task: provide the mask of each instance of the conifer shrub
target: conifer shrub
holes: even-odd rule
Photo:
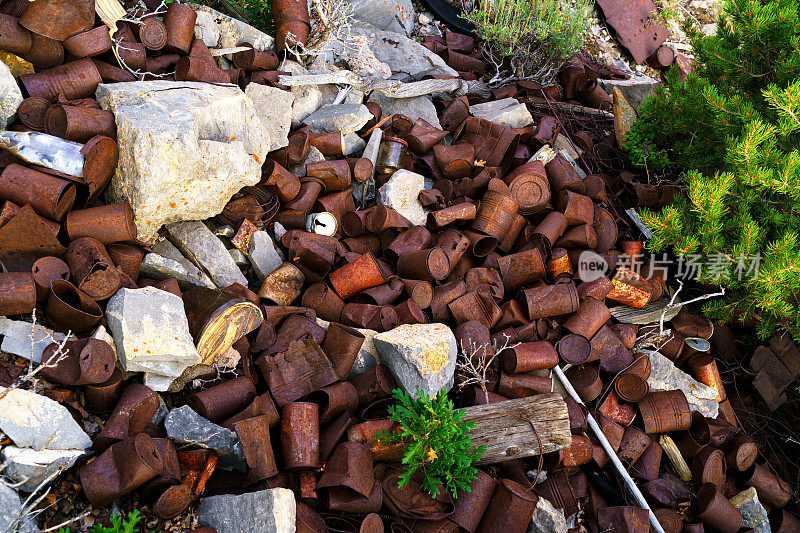
[[[726,298],[709,301],[704,310],[711,318],[755,323],[760,336],[766,337],[779,328],[787,330],[800,341],[800,157],[800,3],[795,0],[726,0],[716,35],[692,34],[696,60],[691,74],[682,82],[674,65],[668,76],[668,82],[644,103],[626,143],[632,163],[653,172],[668,165],[685,170],[686,195],[659,212],[645,210],[641,216],[656,235],[648,245],[654,253],[670,248],[685,257],[695,253],[706,265],[715,264],[715,268],[703,268],[700,281],[727,286]],[[743,269],[742,258],[757,258]]]

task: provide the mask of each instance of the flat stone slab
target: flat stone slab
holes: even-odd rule
[[[200,524],[212,527],[219,533],[296,533],[296,505],[294,495],[291,490],[283,488],[276,488],[237,495],[223,495],[206,497],[202,499],[198,508],[198,520]]]
[[[361,129],[367,122],[373,118],[367,107],[362,104],[340,104],[325,106],[315,111],[306,117],[303,122],[309,126],[310,131],[317,133],[328,133],[340,131],[344,134],[352,133]]]
[[[19,490],[26,492],[31,492],[44,483],[46,479],[71,467],[79,458],[85,454],[84,450],[53,450],[45,449],[37,451],[30,448],[21,448],[14,446],[6,446],[2,451],[2,461],[5,466],[2,474],[17,484]]]
[[[67,408],[51,399],[27,390],[0,388],[0,430],[20,448],[68,450],[84,450],[92,446],[92,442],[89,437],[72,417]]]
[[[220,288],[224,288],[234,283],[239,283],[246,287],[248,282],[240,270],[220,239],[214,235],[206,225],[199,221],[186,221],[171,224],[167,226],[167,233],[170,240],[181,252],[188,259],[208,274],[213,282]]]
[[[649,353],[651,364],[651,374],[647,381],[651,391],[683,390],[691,411],[698,411],[707,418],[716,418],[718,414],[719,404],[716,400],[717,394],[714,389],[696,380],[675,366],[673,362],[658,352]]]
[[[470,105],[470,113],[477,117],[482,118],[513,129],[524,128],[533,124],[533,118],[526,105],[513,98],[506,98],[479,104]]]
[[[194,445],[215,450],[219,455],[220,467],[234,466],[242,470],[246,469],[242,445],[234,432],[211,422],[197,413],[188,406],[183,406],[172,410],[167,415],[164,421],[164,427],[167,433],[168,437],[182,444]]]
[[[427,214],[418,198],[420,192],[425,188],[424,176],[404,169],[400,169],[393,173],[387,182],[378,189],[378,204],[394,209],[414,225],[425,225]]]

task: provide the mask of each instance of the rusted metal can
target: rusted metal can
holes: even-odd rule
[[[623,463],[627,465],[632,465],[637,462],[652,442],[649,436],[636,426],[627,426],[624,430],[621,442],[617,451],[618,456]]]
[[[343,159],[338,160],[322,161],[308,164],[306,168],[307,175],[321,180],[325,187],[326,193],[331,193],[347,189],[350,185],[352,177],[349,164]]]
[[[506,292],[511,293],[523,287],[528,286],[534,282],[545,277],[545,267],[541,253],[536,247],[531,249],[508,255],[502,256],[498,259],[499,266]]]
[[[100,384],[87,384],[84,388],[84,396],[86,409],[90,412],[97,414],[105,414],[111,412],[116,404],[122,392],[122,379],[123,375],[121,370],[114,368],[110,378]]]
[[[596,233],[591,225],[585,224],[583,225],[570,227],[554,245],[566,248],[584,248],[595,249],[598,243]]]
[[[381,233],[390,229],[396,229],[400,230],[408,228],[412,226],[408,220],[395,210],[385,206],[380,205],[369,209],[365,217],[365,227],[367,231],[374,233]]]
[[[625,427],[629,426],[633,421],[636,415],[636,409],[630,404],[622,402],[613,390],[608,391],[607,395],[598,408],[599,412],[613,421]]]
[[[30,315],[33,311],[36,305],[37,295],[36,287],[32,273],[26,272],[0,272],[0,316],[15,315]]]
[[[63,94],[66,99],[74,99],[94,96],[97,87],[102,81],[99,73],[93,62],[87,58],[31,74],[22,74],[19,79],[30,96],[41,97],[53,102],[59,94]]]
[[[283,406],[281,416],[281,444],[285,467],[290,470],[314,469],[319,467],[319,412],[317,404],[308,402],[293,402]]]
[[[498,532],[513,533],[525,533],[531,520],[535,508],[538,502],[538,496],[528,488],[510,479],[501,479],[497,484],[495,491],[479,524],[477,532],[482,533],[494,533]]]
[[[584,402],[590,402],[596,399],[602,391],[603,384],[600,377],[598,369],[595,365],[579,365],[571,367],[567,372],[567,377],[574,388]]]
[[[380,482],[376,481],[369,496],[365,498],[359,494],[345,487],[332,487],[327,490],[328,494],[328,506],[331,511],[354,513],[362,515],[368,513],[376,513],[381,510],[383,503],[383,490]],[[329,531],[335,531],[332,527]]]
[[[233,56],[233,62],[236,67],[241,68],[247,71],[264,70],[274,70],[278,68],[279,62],[278,58],[275,52],[271,50],[264,51],[255,49],[250,43],[241,43],[236,46],[246,46],[250,48],[245,51],[236,52]]]
[[[131,384],[127,388],[112,412],[101,432],[95,439],[93,443],[93,449],[100,452],[115,443],[141,433],[158,409],[160,404],[158,395],[147,386],[139,384]]]
[[[496,480],[481,470],[476,470],[476,479],[472,481],[469,492],[465,491],[458,491],[455,501],[455,509],[449,519],[460,526],[469,533],[475,533],[480,521],[489,505],[497,484]]]
[[[670,391],[652,391],[638,404],[644,425],[645,432],[649,434],[666,433],[676,431],[686,431],[691,425],[691,413],[684,393],[680,390],[672,390]]]
[[[22,124],[28,128],[37,131],[44,131],[45,125],[45,113],[50,106],[50,102],[44,98],[36,97],[28,97],[23,100],[17,111],[17,115]]]
[[[588,339],[580,335],[572,334],[567,334],[562,337],[556,345],[556,350],[561,359],[568,364],[577,365],[591,361],[591,345]]]
[[[474,219],[477,212],[477,208],[475,204],[468,202],[464,202],[459,204],[435,211],[428,214],[427,225],[430,229],[435,230],[456,222],[469,221]]]
[[[592,359],[600,359],[600,366],[603,371],[610,374],[617,374],[629,366],[634,361],[634,357],[612,330],[604,324],[600,328],[590,341],[592,349]]]
[[[591,298],[586,298],[581,304],[578,310],[562,324],[566,329],[573,333],[581,335],[587,338],[591,339],[611,317],[610,312],[603,302],[598,301]],[[577,299],[577,290],[575,296]]]
[[[154,17],[145,17],[137,27],[137,35],[141,43],[149,50],[156,51],[160,50],[166,46],[168,38],[166,26],[162,21]]]
[[[252,381],[245,377],[239,377],[221,383],[210,388],[194,393],[187,398],[187,404],[196,412],[205,418],[213,422],[218,422],[227,418],[240,411],[256,398],[255,386]]]
[[[550,201],[551,193],[544,166],[541,161],[535,160],[523,164],[512,171],[502,179],[509,186],[511,197],[519,206],[519,213],[525,215],[533,214],[542,210]]]
[[[320,194],[324,192],[324,185],[322,181],[316,178],[310,177],[300,178],[300,189],[296,196],[290,201],[284,204],[284,209],[300,211],[307,215],[312,209]]]
[[[65,255],[65,259],[70,268],[73,277],[78,284],[78,288],[97,301],[108,299],[121,287],[120,273],[113,267],[113,263],[102,243],[92,237],[81,237],[71,242]]]
[[[652,294],[652,289],[650,283],[637,273],[625,268],[619,268],[612,279],[613,289],[607,294],[607,298],[635,308],[641,308],[649,302]]]
[[[715,360],[712,356],[704,353],[700,353],[689,358],[688,362],[694,376],[702,383],[714,389],[717,393],[716,401],[722,402],[728,398]]]
[[[571,282],[567,283],[561,283],[528,289],[523,291],[527,303],[529,319],[533,320],[572,313],[574,313],[580,309],[578,295],[574,283]],[[586,336],[578,330],[576,333]]]
[[[472,224],[472,228],[480,232],[495,238],[498,242],[502,240],[510,229],[516,219],[519,206],[513,199],[509,197],[488,189],[481,201],[474,220]]]
[[[347,379],[353,364],[365,340],[365,336],[353,328],[332,322],[328,328],[322,348],[330,360],[336,373],[340,379]]]
[[[614,383],[615,390],[620,398],[626,401],[634,403],[641,401],[649,392],[649,386],[647,380],[650,373],[650,365],[648,356],[643,356],[627,369],[622,375],[618,376]],[[639,361],[646,363],[641,365]]]
[[[71,331],[78,334],[83,334],[94,328],[100,321],[102,317],[102,310],[87,294],[77,288],[69,282],[64,280],[53,280],[51,284],[46,307],[46,314],[48,322],[53,329],[60,331]]]
[[[433,290],[433,295],[430,307],[433,321],[438,322],[443,322],[447,320],[449,316],[449,303],[462,296],[467,292],[466,285],[463,280],[457,280],[436,286]]]
[[[260,481],[278,474],[269,432],[269,420],[267,416],[259,416],[238,421],[234,425],[235,431],[241,443],[245,458],[249,468],[248,479],[252,481]]]
[[[475,320],[484,323],[487,327],[492,328],[499,320],[502,315],[502,312],[491,295],[484,292],[470,291],[454,300],[448,304],[450,312],[459,324]]]
[[[646,509],[629,506],[616,506],[614,507],[605,507],[598,509],[597,513],[598,527],[600,531],[612,531],[622,533],[647,533],[649,530],[649,514]]]
[[[384,365],[378,364],[377,366],[365,372],[354,377],[350,380],[357,389],[359,397],[359,403],[362,405],[369,404],[378,399],[390,396],[396,385],[390,370]]]
[[[754,464],[752,467],[742,474],[741,478],[745,485],[755,487],[760,501],[764,502],[776,508],[784,507],[789,501],[791,497],[791,486],[785,481],[768,469],[758,464]]]
[[[75,240],[82,237],[92,237],[104,244],[136,240],[137,232],[133,219],[133,211],[128,203],[120,203],[69,212],[66,218],[65,226],[69,240]]]
[[[528,397],[537,394],[552,392],[553,388],[553,382],[552,378],[539,376],[528,374],[508,374],[501,372],[498,392],[501,395],[511,399]]]
[[[300,294],[302,286],[305,281],[305,277],[302,271],[296,266],[290,263],[283,263],[280,267],[268,275],[265,279],[258,292],[258,296],[274,302],[279,305],[290,305]]]
[[[305,45],[310,32],[310,22],[307,3],[305,0],[280,0],[275,2],[272,8],[276,29],[276,36],[275,41],[278,52],[282,51],[288,46],[294,47],[298,44]]]
[[[76,187],[74,183],[12,163],[5,168],[0,176],[0,199],[9,200],[20,206],[28,204],[41,216],[58,221],[63,220],[67,213],[74,205],[76,198]]]
[[[108,253],[114,264],[133,280],[138,280],[141,265],[144,255],[144,251],[137,247],[124,244],[110,244],[107,248]]]
[[[107,27],[99,27],[76,34],[64,40],[63,45],[67,52],[76,58],[95,57],[111,50],[112,43],[110,35]]]
[[[768,516],[772,532],[777,533],[796,533],[800,532],[800,520],[795,516],[784,509],[773,509]]]
[[[335,450],[325,465],[325,469],[317,484],[317,488],[334,487],[346,487],[365,497],[369,497],[375,482],[373,471],[373,458],[369,448],[364,444],[357,442],[343,442]]]
[[[208,61],[190,55],[181,57],[175,68],[175,79],[178,81],[193,81],[211,83],[229,83],[231,78],[212,61]]]
[[[170,3],[163,18],[163,22],[166,28],[167,39],[165,47],[168,51],[185,54],[188,54],[194,37],[194,31],[197,15],[193,9],[187,5],[176,3]]]
[[[386,279],[382,270],[371,252],[367,252],[354,261],[334,271],[330,275],[330,282],[333,288],[342,300],[347,299],[365,289],[385,283]]]
[[[266,188],[278,196],[279,200],[285,203],[290,201],[296,197],[300,191],[301,186],[300,180],[279,164],[271,159],[267,159],[262,167],[262,173],[263,177],[259,185]]]
[[[108,380],[114,372],[116,356],[112,347],[107,342],[97,339],[87,338],[73,341],[68,341],[64,344],[62,352],[58,351],[59,343],[51,343],[42,354],[42,375],[48,380],[62,385],[73,386],[102,383]]]
[[[342,382],[337,382],[312,392],[306,396],[306,400],[316,403],[319,407],[319,414],[320,424],[324,425],[332,421],[344,412],[352,412],[358,407],[359,401],[357,389],[350,382],[344,381]]]
[[[427,153],[439,142],[447,136],[448,132],[436,128],[420,117],[414,123],[405,138],[411,151],[418,155],[422,155]]]
[[[397,236],[388,246],[385,251],[386,256],[391,260],[396,261],[403,254],[429,248],[433,245],[434,240],[429,230],[422,226],[415,226]]]
[[[630,472],[633,477],[647,481],[653,481],[658,478],[663,452],[663,450],[657,441],[651,441],[645,451],[631,467]]]
[[[546,216],[538,225],[533,228],[533,233],[541,235],[545,237],[550,246],[553,246],[565,232],[568,226],[567,219],[561,212],[553,211]]]
[[[49,134],[71,141],[79,143],[84,143],[97,135],[104,135],[112,138],[116,138],[116,125],[113,113],[105,110],[89,108],[80,106],[62,105],[57,104],[50,107],[45,116],[45,132]]]
[[[708,483],[701,486],[697,494],[696,517],[698,519],[706,525],[721,533],[737,533],[742,527],[743,522],[741,513],[718,489],[714,484]]]
[[[574,271],[567,250],[562,248],[555,248],[551,250],[550,256],[550,260],[547,264],[547,272],[548,276],[551,280],[555,280],[561,276],[569,278],[573,277]],[[581,286],[586,285],[586,283],[582,283]]]
[[[726,466],[724,453],[720,450],[712,446],[705,446],[693,457],[692,466],[692,481],[695,487],[699,488],[703,484],[710,483],[716,486],[718,490],[722,491],[724,487],[726,479]]]
[[[441,248],[431,248],[405,253],[398,258],[397,269],[399,275],[403,278],[422,280],[431,282],[440,281],[446,278],[451,269],[450,262],[446,253]]]
[[[756,460],[758,455],[758,448],[754,442],[744,435],[737,435],[727,442],[725,447],[726,455],[726,463],[729,468],[734,468],[741,472],[745,471],[752,467]]]
[[[153,439],[146,434],[140,433],[113,445],[80,471],[81,486],[89,501],[96,506],[106,506],[116,499],[132,492],[159,474],[163,466],[161,456]]]
[[[31,269],[36,289],[36,298],[37,302],[42,302],[46,301],[50,290],[50,284],[56,280],[68,280],[70,276],[69,267],[64,261],[56,257],[48,256],[37,260],[33,265]]]
[[[20,55],[25,54],[30,50],[32,42],[31,32],[20,24],[17,17],[6,14],[0,14],[0,49],[7,51],[13,54]]]
[[[504,371],[510,374],[553,368],[558,364],[558,355],[552,344],[546,341],[522,343],[512,348],[505,350],[501,353],[501,360]]]
[[[39,72],[63,65],[65,56],[65,52],[62,43],[59,41],[51,39],[37,33],[31,33],[31,45],[29,49],[22,57],[33,65],[35,70]]]
[[[341,312],[345,304],[339,296],[327,285],[323,283],[317,283],[308,287],[303,294],[302,301],[302,306],[314,309],[318,316],[323,319],[332,322],[338,322],[341,316]]]

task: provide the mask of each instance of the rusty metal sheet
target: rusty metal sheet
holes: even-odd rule
[[[30,205],[24,205],[15,216],[0,228],[0,259],[9,271],[18,271],[29,270],[35,260],[41,257],[50,255],[59,256],[65,252],[65,248],[60,244],[55,234],[50,230],[41,217],[38,216]]]
[[[652,0],[596,0],[605,15],[607,24],[615,31],[620,44],[630,52],[637,64],[641,64],[662,45],[669,35],[668,29],[658,23],[651,17],[651,13],[657,12],[657,8]]]

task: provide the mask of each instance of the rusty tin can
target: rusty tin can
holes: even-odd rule
[[[111,38],[107,27],[103,26],[75,34],[63,41],[63,45],[66,51],[73,56],[77,58],[94,57],[110,51],[112,46]]]
[[[523,291],[527,303],[529,319],[533,320],[574,313],[580,309],[576,286],[571,282],[531,288]],[[580,331],[573,332],[580,334],[586,337],[586,335]]]
[[[558,355],[552,344],[546,341],[522,343],[512,348],[505,350],[501,353],[501,360],[503,368],[506,373],[516,373],[553,368],[558,364]]]
[[[204,390],[194,393],[187,398],[187,404],[196,412],[205,418],[213,422],[218,422],[228,418],[241,410],[255,399],[256,395],[255,387],[252,381],[245,377],[239,377],[224,382]]]
[[[742,528],[743,522],[741,513],[718,489],[714,484],[708,483],[701,486],[697,494],[696,517],[698,519],[706,525],[721,533],[736,533]]]
[[[131,384],[127,388],[113,410],[101,432],[95,439],[93,443],[93,449],[100,452],[116,442],[129,438],[142,432],[158,409],[160,404],[158,395],[147,386],[139,384]]]
[[[259,416],[238,421],[234,425],[235,431],[242,445],[244,456],[249,468],[248,479],[252,481],[260,481],[278,474],[269,432],[270,425],[268,416]]]
[[[170,3],[163,18],[167,36],[165,48],[172,52],[188,54],[194,37],[194,31],[197,15],[193,9],[187,5],[178,3]]]
[[[314,469],[319,467],[319,413],[317,404],[306,402],[293,402],[283,406],[281,416],[281,445],[285,467],[290,470]]]
[[[109,298],[114,295],[121,285],[119,272],[114,268],[113,263],[104,246],[100,241],[91,237],[81,237],[71,242],[65,255],[65,259],[75,280],[78,284],[78,288],[98,302]]]
[[[21,75],[19,79],[30,96],[41,97],[53,102],[60,93],[69,100],[80,98],[93,97],[98,85],[102,83],[102,79],[94,63],[87,57],[70,63],[34,73]]]
[[[63,220],[67,213],[74,205],[76,198],[76,187],[74,183],[12,163],[5,168],[0,176],[0,199],[9,200],[20,206],[28,204],[41,216],[57,221]]]
[[[133,211],[128,203],[120,203],[69,212],[66,217],[65,226],[69,240],[75,240],[82,237],[92,237],[104,244],[136,240],[137,232],[133,217]]]
[[[515,222],[519,206],[514,200],[509,197],[494,191],[488,190],[482,199],[479,206],[474,220],[472,224],[472,228],[479,232],[495,238],[498,242],[502,240]]]
[[[603,302],[598,301],[591,298],[587,298],[581,304],[577,312],[571,316],[562,324],[565,328],[573,333],[581,335],[589,339],[591,339],[611,317],[610,312]]]
[[[330,284],[342,300],[347,299],[364,290],[387,282],[385,276],[374,256],[371,252],[367,252],[357,259],[330,273]]]
[[[571,367],[567,372],[567,377],[574,388],[584,402],[590,402],[596,399],[602,391],[603,384],[600,377],[598,369],[595,365],[579,365]]]
[[[46,347],[42,355],[42,362],[43,366],[42,375],[50,381],[64,385],[73,386],[92,384],[100,384],[110,379],[114,371],[116,356],[112,347],[107,342],[97,339],[87,338],[65,342],[62,352],[58,352],[59,344],[55,342]]]
[[[0,316],[15,315],[30,315],[36,306],[37,296],[36,286],[33,274],[29,272],[0,272]]]
[[[680,390],[672,390],[670,391],[651,391],[638,405],[644,424],[645,432],[649,434],[665,433],[677,431],[685,431],[691,427],[691,413],[684,393]]]
[[[495,491],[479,524],[477,532],[482,533],[494,533],[498,532],[511,533],[526,533],[538,501],[538,496],[528,488],[510,479],[503,479],[498,481]]]
[[[102,317],[102,311],[95,301],[86,294],[67,281],[63,280],[53,280],[51,284],[46,307],[46,315],[50,326],[59,331],[70,331],[80,334],[86,333],[95,327],[100,321]]]
[[[51,283],[56,280],[68,280],[70,276],[70,271],[68,265],[62,260],[56,257],[51,256],[47,256],[37,260],[33,265],[31,269],[36,289],[36,298],[37,302],[42,302],[46,301],[50,290]]]

